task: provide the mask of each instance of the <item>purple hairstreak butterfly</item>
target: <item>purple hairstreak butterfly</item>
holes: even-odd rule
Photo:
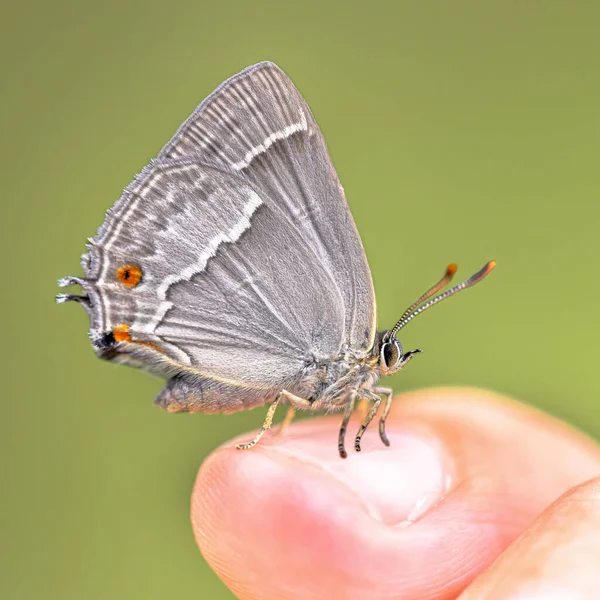
[[[155,402],[170,412],[232,412],[270,403],[266,420],[254,439],[237,447],[245,450],[255,445],[271,425],[277,404],[288,405],[287,423],[296,409],[344,411],[337,446],[345,459],[345,431],[358,401],[368,407],[353,444],[359,452],[363,433],[380,409],[379,434],[384,444],[389,445],[384,426],[392,403],[392,389],[376,385],[380,377],[402,370],[420,349],[404,352],[396,334],[419,313],[483,279],[495,266],[493,260],[464,282],[443,292],[457,268],[451,263],[442,278],[407,309],[392,329],[377,331],[376,304],[372,280],[364,249],[321,133],[311,111],[289,78],[273,63],[265,62],[249,67],[222,84],[202,102],[150,164],[127,187],[89,243],[81,262],[85,276],[61,278],[59,286],[80,285],[83,294],[58,294],[57,302],[76,301],[89,312],[89,335],[96,354],[101,358],[145,369],[168,380]]]

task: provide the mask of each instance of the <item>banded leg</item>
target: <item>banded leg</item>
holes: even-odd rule
[[[361,397],[360,396],[357,408],[356,407],[356,412],[359,417],[361,421],[364,421],[367,416],[369,409],[369,399]]]
[[[379,432],[381,440],[387,446],[391,446],[386,434],[385,427],[387,418],[391,409],[393,395],[393,391],[391,388],[377,387],[373,389],[374,393],[386,395],[386,400],[381,418],[379,424]],[[397,370],[399,370],[405,366],[415,355],[421,352],[421,348],[405,353],[400,365]]]
[[[257,444],[267,430],[271,427],[274,415],[279,402],[283,397],[289,401],[290,406],[281,427],[286,427],[293,418],[295,411],[295,407],[307,409],[311,407],[311,402],[305,399],[299,397],[291,393],[286,390],[282,390],[277,396],[269,408],[264,423],[253,440],[247,443],[239,444],[235,447],[239,450],[246,450],[251,448]]]
[[[239,450],[246,450],[251,448],[257,444],[260,440],[264,434],[271,426],[274,415],[278,404],[281,398],[282,394],[280,392],[269,408],[264,422],[262,426],[257,434],[253,440],[247,443],[239,444],[235,447]]]
[[[365,390],[357,390],[361,401],[372,401],[373,403],[370,410],[363,419],[362,423],[356,436],[354,446],[356,451],[360,453],[361,449],[360,443],[363,435],[368,426],[376,415],[381,403],[381,397],[375,393]]]
[[[293,405],[289,405],[288,409],[284,418],[280,425],[276,435],[282,435],[289,425],[293,419],[295,415],[296,410]]]
[[[295,395],[286,390],[282,390],[281,395],[288,400],[289,404],[287,413],[282,422],[279,429],[278,434],[281,435],[291,422],[293,419],[297,408],[307,410],[312,408],[312,404],[310,401]]]
[[[391,409],[392,402],[393,398],[393,391],[391,388],[383,387],[376,387],[372,390],[377,394],[385,395],[386,399],[381,417],[379,423],[379,434],[382,441],[386,446],[390,446],[390,442],[386,435],[385,426],[387,418]]]
[[[339,433],[338,444],[338,448],[341,458],[347,458],[347,453],[345,449],[345,444],[344,444],[347,427],[355,406],[356,396],[355,391],[348,396],[345,408],[342,422]]]

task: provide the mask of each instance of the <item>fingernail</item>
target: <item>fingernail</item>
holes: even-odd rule
[[[285,453],[325,470],[347,487],[362,500],[368,513],[375,519],[391,526],[408,526],[441,501],[451,486],[453,477],[452,465],[439,441],[405,430],[390,428],[387,433],[391,443],[390,447],[384,446],[375,431],[367,433],[363,439],[361,453],[349,448],[347,460],[341,459],[337,451],[336,438],[331,429],[311,431],[309,422],[295,428],[293,435],[277,441],[271,448],[277,452]]]

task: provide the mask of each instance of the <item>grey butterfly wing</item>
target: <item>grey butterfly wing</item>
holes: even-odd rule
[[[242,175],[249,181],[261,186],[267,194],[266,202],[281,208],[310,242],[321,261],[335,282],[344,303],[344,339],[353,349],[366,350],[372,346],[376,328],[376,310],[372,279],[362,244],[321,132],[306,102],[284,72],[272,63],[264,62],[248,68],[224,83],[200,105],[159,154],[159,159],[170,159],[185,156],[195,156]]]
[[[371,280],[362,246],[319,131],[302,98],[282,72],[268,63],[247,69],[224,84],[200,106],[160,154],[127,189],[108,215],[82,260],[86,279],[66,278],[62,284],[80,283],[86,296],[64,295],[61,300],[78,300],[90,312],[90,336],[101,357],[147,368],[171,379],[158,401],[164,405],[191,410],[233,410],[267,400],[282,388],[310,395],[315,364],[333,359],[347,343],[358,350],[369,347],[374,334],[374,303]],[[253,77],[264,70],[278,79],[276,89],[272,80]],[[205,131],[209,141],[199,143],[198,130]],[[227,114],[217,112],[212,103],[222,107],[227,102]]]

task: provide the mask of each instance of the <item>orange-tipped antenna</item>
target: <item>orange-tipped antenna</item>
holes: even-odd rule
[[[456,265],[452,264],[448,267],[446,273],[443,278],[407,310],[391,331],[392,338],[402,328],[416,316],[432,306],[459,292],[476,284],[488,275],[496,265],[496,261],[490,261],[481,269],[468,279],[437,296],[418,308],[417,307],[420,303],[429,298],[447,284],[456,270]]]
[[[452,279],[457,270],[457,265],[454,263],[450,263],[447,267],[444,275],[435,285],[430,288],[404,312],[398,321],[401,321],[413,312],[417,307],[437,293],[447,285]]]

